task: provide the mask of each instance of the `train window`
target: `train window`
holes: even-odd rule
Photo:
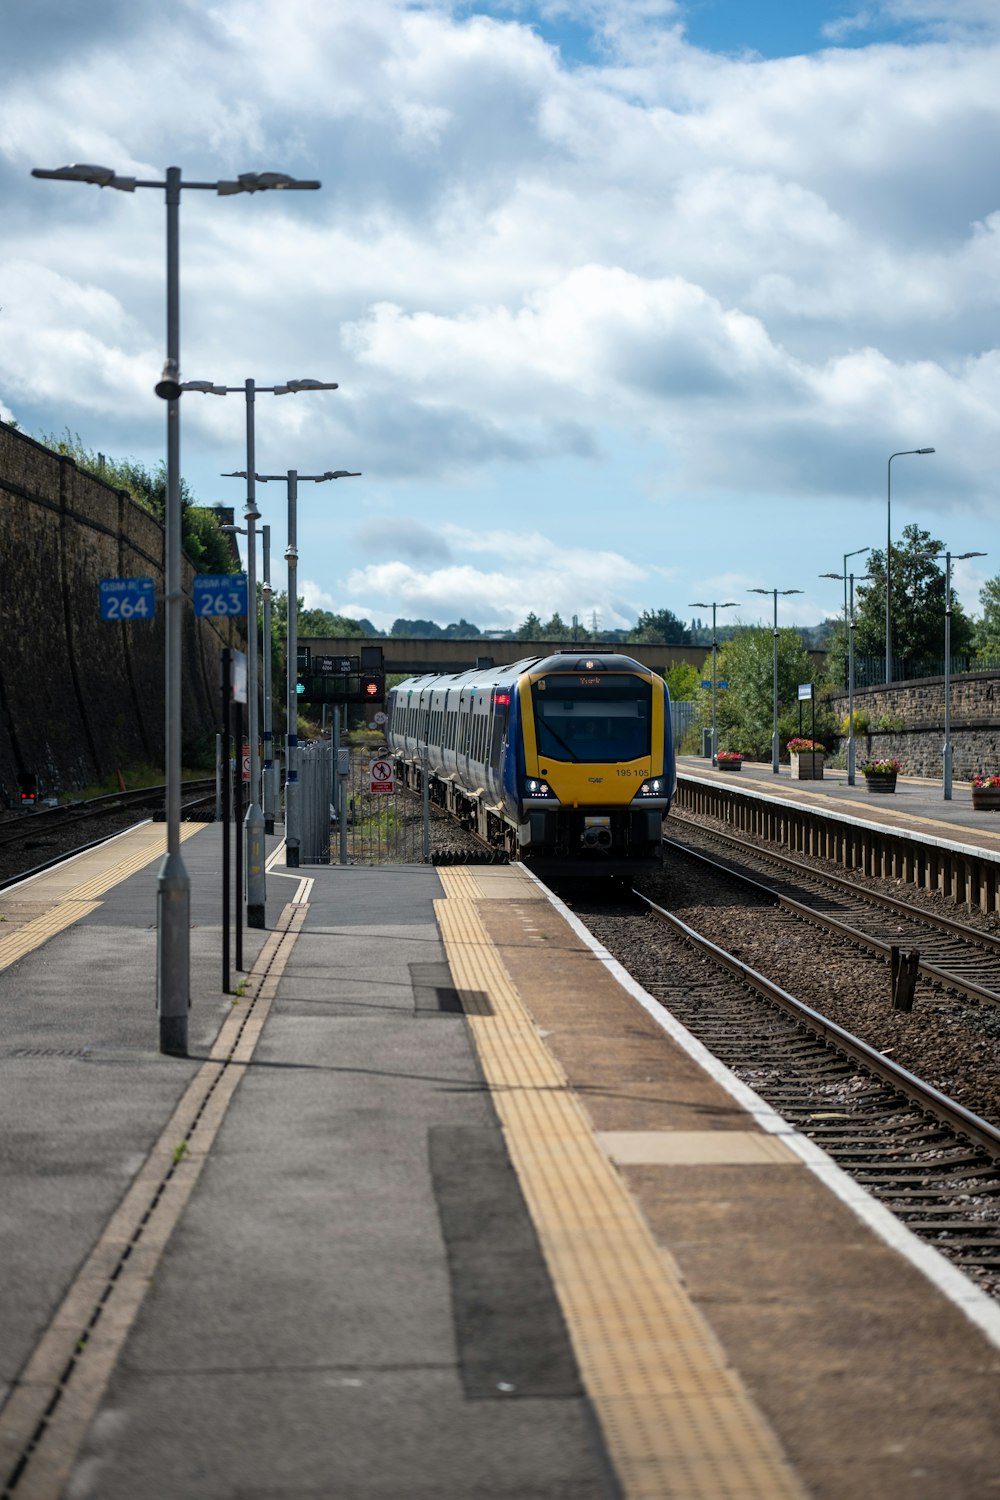
[[[652,689],[649,682],[629,674],[602,673],[591,676],[576,673],[548,675],[531,686],[539,753],[555,760],[612,762],[636,760],[650,753]]]
[[[498,769],[500,762],[500,752],[506,732],[509,707],[509,695],[498,695],[495,699],[489,759],[491,766]]]

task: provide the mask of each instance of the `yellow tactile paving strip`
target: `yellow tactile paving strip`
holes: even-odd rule
[[[0,935],[0,970],[5,969],[101,905],[98,897],[166,853],[166,829],[164,824],[146,824],[38,877],[0,897],[0,916],[11,929]],[[204,825],[190,822],[181,826],[181,840],[191,837]]]
[[[804,1494],[770,1429],[750,1399],[713,1334],[687,1296],[672,1258],[657,1246],[639,1212],[513,986],[475,908],[477,878],[467,871],[438,869],[449,899],[434,903],[454,981],[459,991],[490,995],[493,1015],[468,1014],[468,1023],[568,1325],[579,1367],[627,1500],[803,1500]]]

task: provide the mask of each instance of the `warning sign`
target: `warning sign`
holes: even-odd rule
[[[370,762],[369,773],[369,784],[371,793],[389,793],[395,791],[395,780],[393,762],[383,757]]]

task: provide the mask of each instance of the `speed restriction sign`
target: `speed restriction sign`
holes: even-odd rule
[[[372,793],[393,792],[395,788],[394,766],[390,760],[379,758],[370,763],[369,785]]]

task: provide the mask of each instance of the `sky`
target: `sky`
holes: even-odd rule
[[[820,575],[864,570],[864,547],[884,548],[891,507],[893,539],[914,522],[952,550],[987,554],[954,566],[957,596],[975,614],[981,585],[1000,572],[994,493],[1000,434],[1000,9],[994,0],[562,0],[413,4],[398,0],[70,0],[0,1],[0,416],[35,437],[69,431],[89,449],[157,466],[165,452],[165,407],[153,392],[165,355],[164,193],[32,179],[31,168],[90,162],[158,183],[172,164],[193,184],[269,170],[322,181],[320,192],[180,195],[181,378],[238,386],[307,378],[339,382],[337,390],[256,399],[257,472],[360,470],[361,477],[298,487],[299,593],[308,604],[389,626],[399,616],[513,629],[530,613],[627,628],[648,608],[705,618],[714,600],[722,623],[772,621],[776,588],[779,624],[813,624],[843,607],[843,584]],[[182,399],[182,472],[200,503],[244,506],[244,485],[222,474],[246,468],[244,397],[186,393]],[[258,487],[276,588],[285,587],[286,485]]]

